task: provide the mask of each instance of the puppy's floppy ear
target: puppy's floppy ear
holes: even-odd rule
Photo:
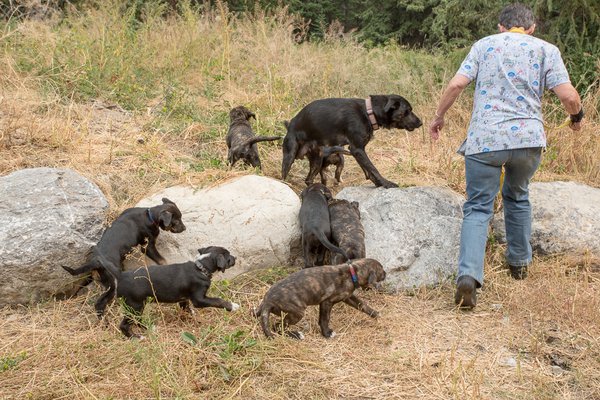
[[[377,281],[377,276],[375,272],[374,271],[370,271],[368,277],[368,284],[370,285],[374,285]]]
[[[162,199],[163,204],[172,204],[174,205],[175,203],[167,198],[165,197],[163,198]]]
[[[247,110],[247,119],[249,120],[250,118],[254,118],[256,121],[256,117],[255,113],[251,112],[252,111]]]
[[[333,200],[333,197],[331,192],[325,185],[324,188],[320,190],[322,194],[323,194],[327,201],[329,201]]]
[[[218,254],[217,257],[216,262],[217,266],[219,269],[224,271],[228,266],[227,260],[223,254]]]
[[[352,207],[356,210],[357,213],[359,218],[361,218],[361,214],[359,206],[359,202],[355,201],[352,201],[351,203]]]
[[[170,226],[172,221],[172,213],[168,211],[164,210],[166,211],[162,211],[159,215],[159,221],[162,225],[165,228]]]

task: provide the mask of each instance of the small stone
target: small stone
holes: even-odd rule
[[[517,366],[517,362],[515,358],[511,357],[504,360],[503,365],[509,367],[515,368]]]
[[[565,370],[560,367],[561,366],[554,365],[551,367],[552,373],[553,375],[557,375],[557,376],[561,375],[565,373]]]

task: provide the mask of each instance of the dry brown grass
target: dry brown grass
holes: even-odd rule
[[[341,304],[335,307],[332,324],[340,336],[328,341],[320,337],[314,308],[302,322],[308,338],[301,342],[281,338],[266,342],[250,312],[271,284],[289,271],[278,267],[218,284],[214,291],[243,305],[235,315],[218,310],[199,310],[194,317],[182,314],[173,306],[150,305],[144,317],[156,327],[144,342],[124,340],[117,329],[122,310],[113,305],[105,323],[97,322],[91,310],[96,292],[71,300],[0,310],[0,399],[282,398],[378,398],[599,399],[600,391],[600,262],[592,256],[566,255],[536,259],[528,279],[520,283],[507,277],[502,261],[503,247],[491,242],[486,263],[486,283],[475,312],[460,312],[452,305],[452,285],[421,289],[414,294],[394,296],[370,292],[363,295],[382,315],[375,321]],[[230,107],[243,103],[258,113],[254,127],[259,133],[283,132],[280,124],[310,100],[330,96],[365,96],[371,93],[397,92],[408,98],[427,124],[442,89],[439,78],[446,81],[454,71],[435,57],[394,48],[367,50],[350,41],[295,45],[289,40],[292,22],[284,13],[270,19],[260,14],[249,20],[229,20],[217,14],[201,18],[193,15],[156,24],[141,43],[146,46],[138,56],[148,65],[172,65],[186,86],[194,89],[189,96],[202,117],[184,124],[157,114],[165,99],[159,94],[144,107],[130,111],[104,107],[112,101],[85,102],[69,101],[57,92],[39,91],[41,79],[63,80],[63,75],[41,77],[20,71],[10,48],[5,47],[0,60],[0,175],[23,168],[42,166],[73,168],[98,184],[111,201],[111,217],[155,191],[178,183],[200,187],[253,171],[240,167],[230,170],[224,166],[226,124],[224,119]],[[454,153],[462,139],[471,112],[468,93],[450,110],[443,138],[431,144],[426,131],[378,131],[367,151],[382,175],[402,185],[440,185],[464,192],[463,160]],[[584,100],[589,114],[582,132],[550,130],[549,147],[536,180],[576,180],[600,188],[598,95],[591,92]],[[62,40],[65,30],[32,21],[19,28],[25,42],[37,47],[41,60],[52,60],[53,47]],[[264,176],[279,177],[282,151],[276,144],[260,146]],[[83,27],[101,36],[107,13],[105,9],[72,28],[81,34]],[[342,187],[367,183],[355,162],[348,159]],[[289,184],[300,191],[307,168],[304,162],[295,162]],[[546,113],[552,126],[563,118],[560,108],[547,103]],[[196,335],[199,344],[191,346],[181,338],[183,331]],[[83,66],[89,54],[74,55]],[[69,71],[60,73],[74,79],[79,76]]]

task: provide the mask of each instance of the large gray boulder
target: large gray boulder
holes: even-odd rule
[[[381,262],[387,273],[386,283],[392,291],[411,289],[425,285],[434,285],[449,279],[456,273],[459,247],[463,197],[446,188],[420,187],[385,189],[369,187],[349,187],[342,190],[336,197],[353,201],[358,201],[360,205],[361,217],[365,232],[366,255]]]
[[[62,269],[61,265],[77,267],[84,261],[87,250],[98,241],[103,229],[108,203],[101,191],[95,184],[73,171],[68,169],[34,168],[21,170],[0,178],[0,279],[0,306],[31,303],[46,299],[54,295],[71,294],[75,288],[73,277]]]
[[[530,184],[530,201],[532,205],[532,230],[531,243],[534,250],[541,255],[548,255],[562,253],[582,254],[587,251],[600,256],[600,190],[574,182],[559,182],[538,182]],[[506,236],[503,210],[495,215],[492,224],[495,236],[501,242],[506,242]]]
[[[183,262],[195,259],[198,254],[196,249],[212,245],[225,247],[237,258],[236,265],[224,274],[215,274],[214,279],[228,278],[253,269],[292,264],[299,257],[300,245],[300,229],[298,219],[300,204],[299,197],[286,184],[274,179],[253,175],[248,175],[225,182],[216,186],[198,190],[185,186],[179,186],[168,188],[138,203],[137,207],[145,207],[160,203],[162,197],[166,197],[175,202],[182,213],[182,219],[187,228],[184,232],[176,234],[162,231],[157,240],[157,248],[169,263]],[[149,259],[131,258],[124,263],[127,269],[135,268],[146,262],[151,263]]]

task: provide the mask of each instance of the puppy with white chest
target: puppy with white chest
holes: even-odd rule
[[[298,322],[303,318],[306,308],[311,305],[319,305],[319,325],[323,336],[327,338],[334,337],[335,333],[329,326],[331,311],[334,304],[342,301],[374,318],[378,316],[377,312],[365,304],[353,294],[355,289],[368,287],[384,280],[386,275],[382,265],[376,260],[367,258],[352,261],[346,264],[331,266],[325,266],[303,269],[285,278],[274,285],[268,290],[262,302],[254,314],[259,320],[264,333],[269,339],[274,336],[269,325],[270,314],[283,315],[283,329]],[[287,334],[296,338],[303,338],[303,333],[292,331]]]
[[[183,309],[189,309],[188,300],[197,308],[212,307],[223,308],[229,311],[236,311],[240,305],[218,298],[207,297],[206,294],[210,286],[213,273],[219,271],[223,272],[227,269],[235,265],[235,257],[230,254],[228,250],[222,247],[211,246],[197,250],[200,255],[195,261],[159,266],[141,267],[133,271],[122,272],[111,263],[104,262],[103,266],[113,277],[113,281],[108,291],[110,300],[115,295],[123,300],[133,314],[125,316],[120,325],[121,332],[127,337],[140,336],[133,334],[131,327],[136,322],[134,317],[140,316],[143,311],[147,298],[151,298],[160,303],[178,303]]]

